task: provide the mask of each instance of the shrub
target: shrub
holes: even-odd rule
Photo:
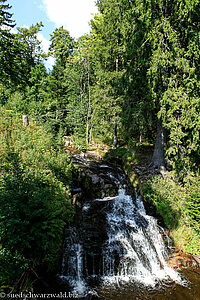
[[[162,216],[165,224],[171,231],[171,235],[174,240],[176,245],[181,248],[187,252],[194,254],[200,254],[200,227],[199,223],[200,201],[200,192],[199,177],[190,176],[190,181],[186,184],[184,186],[168,178],[155,177],[150,180],[146,181],[142,186],[142,190],[146,201],[155,205],[157,213]]]
[[[1,249],[0,256],[0,281],[1,285],[11,286],[18,282],[18,278],[25,272],[35,271],[38,266],[44,266],[50,270],[56,268],[60,257],[64,226],[73,219],[74,209],[69,200],[69,195],[71,180],[71,164],[65,153],[55,149],[50,133],[46,132],[43,128],[32,123],[25,130],[20,119],[10,111],[0,109],[0,159],[2,163],[0,167],[0,233],[1,237],[0,242]],[[20,260],[22,268],[17,268]],[[5,265],[7,270],[13,270],[5,273]]]

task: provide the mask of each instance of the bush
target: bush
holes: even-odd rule
[[[142,189],[144,195],[146,200],[150,203],[154,203],[152,204],[155,205],[157,213],[161,215],[163,218],[165,224],[168,228],[173,229],[177,227],[181,214],[181,198],[179,198],[180,190],[179,192],[178,187],[175,188],[170,180],[157,177],[156,177],[151,180],[149,180],[143,184]]]
[[[69,195],[71,180],[71,164],[66,154],[55,149],[51,138],[51,134],[47,133],[43,128],[32,123],[25,129],[21,124],[21,120],[10,111],[0,109],[0,159],[3,163],[0,167],[0,233],[1,237],[0,242],[1,249],[0,256],[0,281],[1,285],[11,286],[18,281],[17,279],[25,272],[35,271],[38,266],[44,266],[50,270],[56,268],[60,257],[64,226],[73,219],[74,209],[69,200]],[[20,270],[18,267],[18,261],[22,262]],[[5,273],[5,265],[7,270],[13,270]]]
[[[166,178],[155,177],[152,179],[145,182],[142,186],[142,190],[145,200],[154,205],[155,205],[157,213],[162,216],[165,224],[171,231],[171,235],[174,239],[176,245],[181,248],[187,252],[194,254],[200,254],[200,227],[199,223],[200,203],[200,191],[199,178],[197,177],[190,176],[190,182],[189,182],[183,186],[180,184],[170,179]]]
[[[190,223],[193,228],[200,234],[200,178],[196,176],[190,178],[190,182],[189,182],[185,185],[187,194],[185,206],[186,206],[186,210],[187,214],[190,218]]]
[[[110,149],[104,156],[104,160],[116,164],[123,164],[123,166],[125,166],[131,163],[133,163],[137,161],[137,157],[135,153],[135,151],[125,148],[118,148],[116,149]]]

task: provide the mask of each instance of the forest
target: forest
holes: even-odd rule
[[[166,170],[168,176],[154,176],[141,185],[144,197],[156,207],[158,213],[162,215],[166,226],[171,229],[172,236],[179,247],[192,254],[200,254],[200,179],[199,175],[200,149],[200,0],[97,0],[96,4],[99,11],[90,22],[90,32],[75,40],[63,26],[51,33],[49,53],[44,53],[37,35],[43,27],[42,21],[28,28],[15,27],[15,16],[11,14],[9,0],[0,0],[0,291],[20,291],[31,287],[38,270],[44,269],[53,272],[60,260],[63,232],[65,225],[72,221],[75,211],[71,203],[72,163],[62,148],[63,136],[70,136],[79,151],[86,151],[94,140],[103,143],[117,151],[123,146],[123,159],[130,161],[132,156],[127,157],[137,149],[153,148],[151,167],[161,170]],[[46,70],[45,61],[51,55],[55,60],[52,70]],[[22,115],[28,115],[29,124],[26,128],[22,122]]]

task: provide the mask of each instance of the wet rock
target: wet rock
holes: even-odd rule
[[[105,184],[104,188],[107,190],[112,190],[113,186],[112,184]]]
[[[75,164],[74,173],[74,185],[75,189],[80,189],[82,193],[82,197],[81,202],[82,206],[86,201],[91,201],[97,198],[102,198],[106,196],[113,196],[117,194],[119,187],[119,183],[123,177],[123,173],[121,169],[115,167],[115,172],[112,165],[105,162],[101,162],[90,160],[87,158],[82,159],[80,155],[76,153],[74,157],[74,166]],[[134,188],[132,188],[124,177],[124,185],[129,191]],[[134,194],[132,191],[132,195]]]
[[[105,209],[109,210],[112,205],[112,201],[117,194],[118,196],[118,191],[119,187],[126,187],[127,190],[132,190],[132,193],[135,197],[133,189],[120,168],[117,168],[106,162],[99,162],[90,160],[87,158],[82,158],[79,154],[75,153],[75,164],[73,176],[73,187],[72,191],[73,199],[73,203],[76,208],[76,214],[74,222],[78,237],[77,240],[80,240],[84,253],[84,262],[85,266],[84,268],[89,273],[84,275],[89,276],[94,273],[99,274],[101,273],[102,263],[100,258],[102,257],[102,248],[108,238],[107,233],[107,224],[105,212]],[[94,269],[99,271],[95,272]]]
[[[200,267],[200,256],[196,255],[193,256],[194,260],[199,264]]]
[[[76,194],[74,193],[80,193],[81,192],[81,188],[72,188],[72,193]]]
[[[169,256],[168,265],[169,266],[176,269],[191,269],[200,267],[200,257],[196,255],[193,256],[192,254],[186,253],[180,249],[174,246],[174,242],[173,241],[170,237],[170,232],[167,230],[162,233],[162,236],[166,246],[168,249]]]
[[[100,178],[96,175],[91,175],[91,179],[93,184],[96,184],[100,182]]]
[[[195,256],[192,255],[184,252],[182,251],[178,251],[180,252],[172,253],[171,253],[169,257],[168,266],[172,267],[176,269],[192,268],[196,268],[200,267],[200,258],[198,262],[198,258],[196,259],[195,260]]]

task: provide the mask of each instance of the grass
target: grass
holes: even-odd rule
[[[149,204],[153,204],[156,208],[156,212],[161,215],[164,221],[166,227],[170,229],[170,234],[174,241],[176,246],[186,252],[190,253],[194,255],[200,255],[200,238],[199,223],[194,220],[195,217],[194,212],[191,208],[188,210],[188,203],[191,196],[191,192],[186,185],[184,186],[173,180],[168,178],[162,178],[157,176],[146,181],[141,185],[142,192],[145,199]],[[195,189],[199,190],[199,185],[196,185]]]

